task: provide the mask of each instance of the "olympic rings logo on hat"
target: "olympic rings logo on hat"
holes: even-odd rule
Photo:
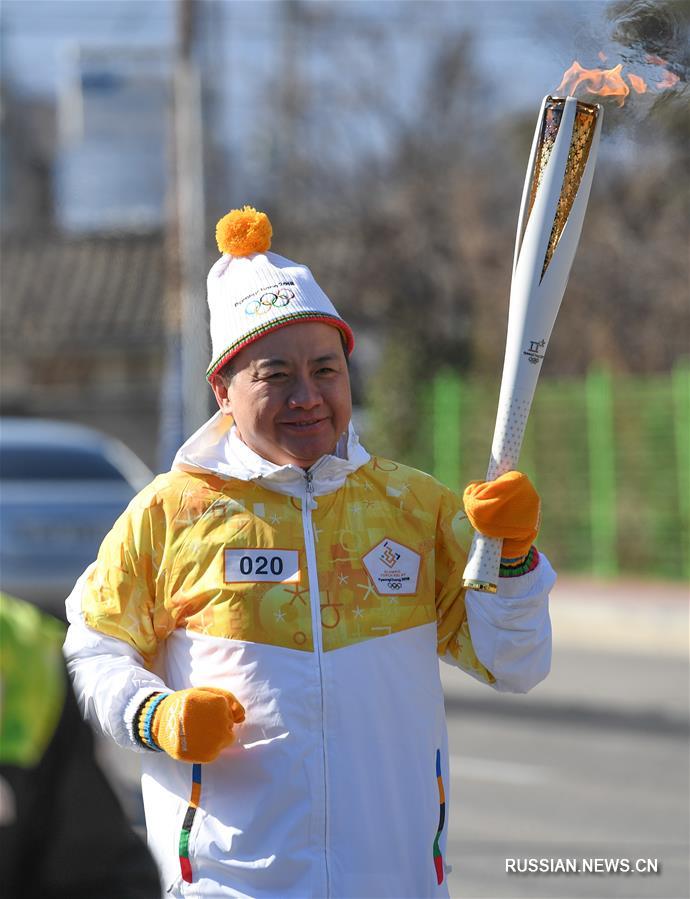
[[[259,299],[250,301],[245,308],[246,315],[265,315],[273,308],[278,308],[286,306],[295,295],[291,290],[281,289],[276,292],[268,292],[263,294]]]

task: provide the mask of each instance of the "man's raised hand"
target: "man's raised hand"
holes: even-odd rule
[[[509,471],[493,481],[473,481],[466,488],[463,495],[465,511],[473,528],[487,537],[503,539],[502,557],[506,559],[518,559],[525,556],[536,539],[540,524],[540,513],[541,503],[539,495],[527,476],[517,471]]]

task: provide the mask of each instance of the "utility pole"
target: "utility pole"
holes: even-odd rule
[[[168,289],[166,372],[163,387],[161,421],[161,466],[167,468],[180,444],[208,418],[209,402],[204,377],[209,355],[206,320],[205,284],[206,267],[205,238],[204,152],[201,75],[194,54],[195,35],[200,5],[198,0],[177,0],[178,31],[173,73],[173,124],[170,143],[167,243]]]
[[[301,52],[304,48],[304,30],[308,21],[308,15],[300,0],[282,0],[280,7],[282,40],[281,77],[281,107],[280,112],[282,119],[280,133],[279,170],[283,183],[283,191],[287,190],[290,198],[300,197],[300,202],[305,202],[304,191],[304,158],[299,148],[304,137],[304,129],[307,119],[305,114],[306,103]]]
[[[192,433],[208,419],[209,393],[204,378],[210,355],[207,336],[205,288],[206,268],[205,237],[205,205],[203,99],[200,69],[193,55],[194,33],[200,7],[200,0],[180,0],[180,55],[175,75],[175,116],[178,231],[179,235],[182,353],[183,415],[186,436]]]

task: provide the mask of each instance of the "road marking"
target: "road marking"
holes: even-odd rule
[[[451,765],[451,778],[459,780],[485,781],[526,785],[531,785],[545,782],[552,779],[553,775],[552,769],[542,766],[513,762],[507,762],[483,758],[460,755],[452,755],[450,759]]]

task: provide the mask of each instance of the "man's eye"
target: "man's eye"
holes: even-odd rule
[[[334,373],[336,370],[332,368],[328,367],[324,367],[318,370],[319,375],[320,374],[325,373],[327,374]]]

